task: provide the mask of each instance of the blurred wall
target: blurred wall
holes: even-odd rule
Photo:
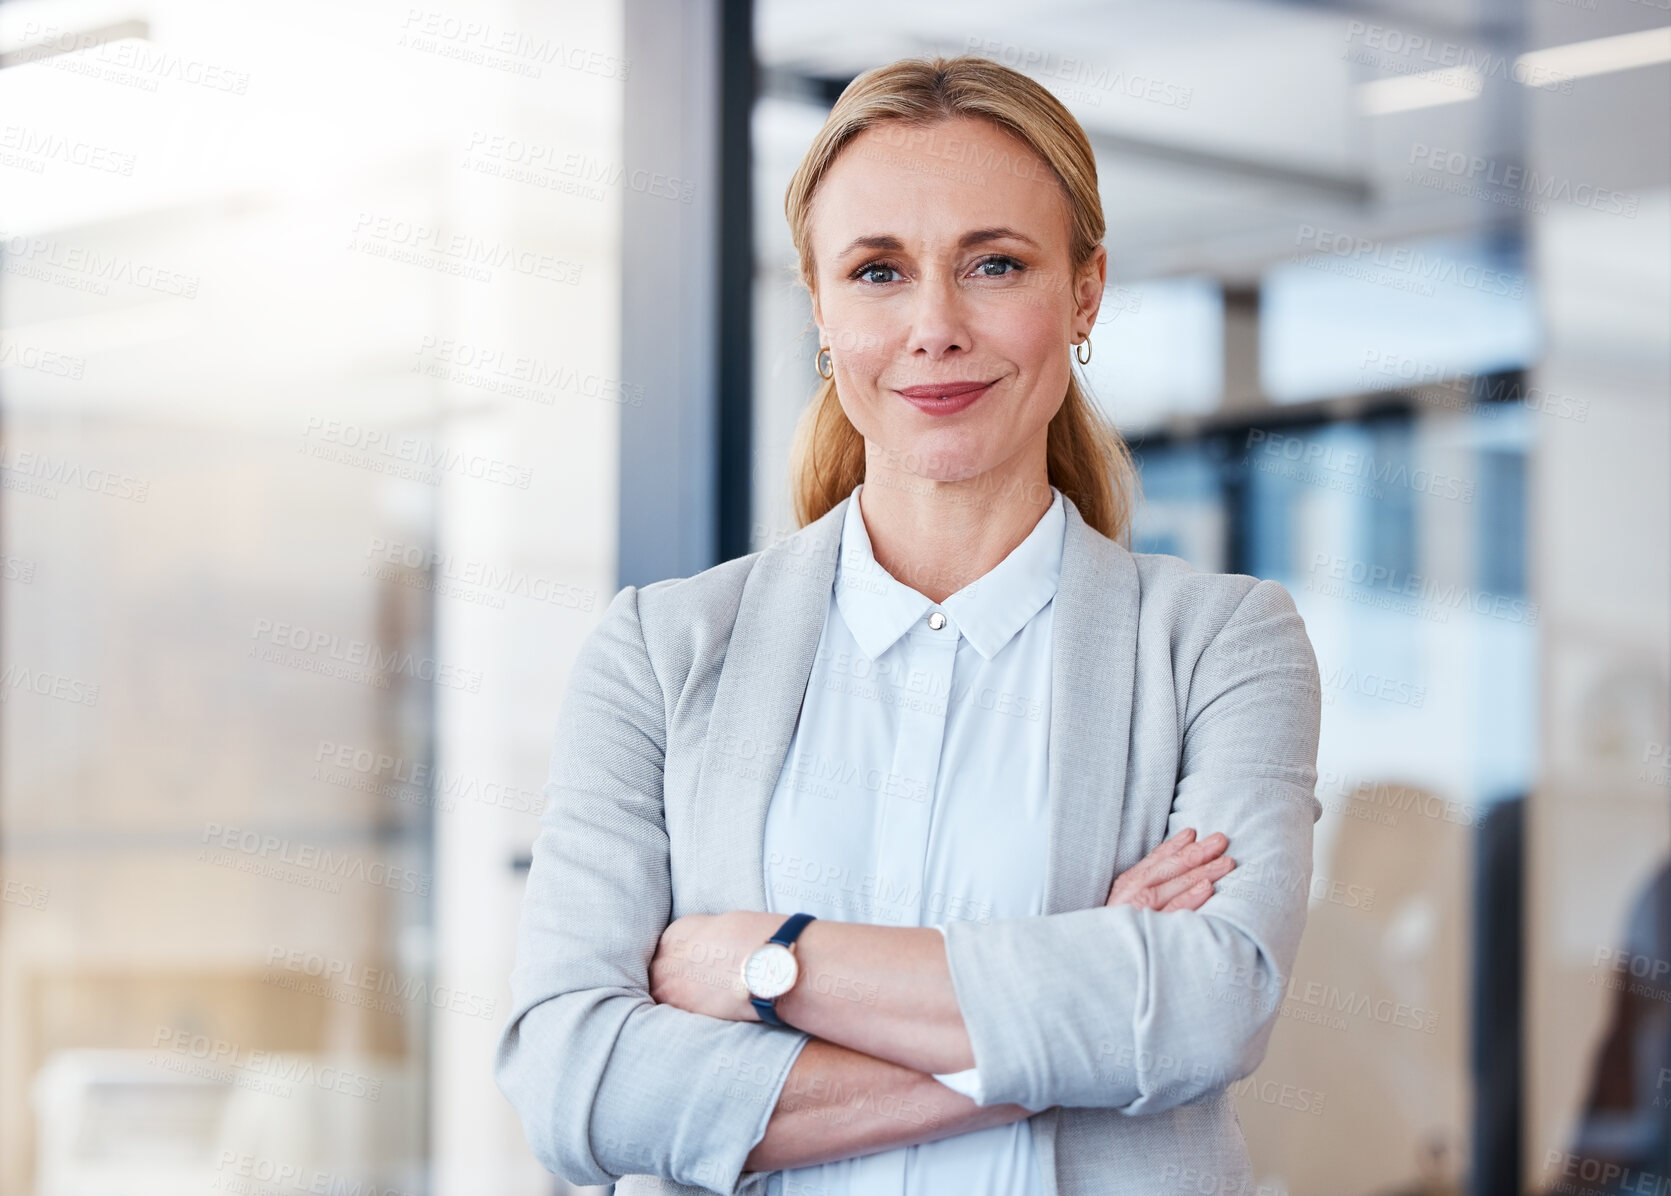
[[[3,611],[0,823],[0,1190],[162,1192],[295,1179],[406,1192],[551,1192],[491,1074],[522,884],[514,863],[532,840],[567,663],[614,589],[616,443],[620,409],[618,292],[621,94],[626,75],[616,5],[311,3],[279,9],[164,1],[132,7],[68,1],[8,4],[0,13],[7,154],[0,165]]]

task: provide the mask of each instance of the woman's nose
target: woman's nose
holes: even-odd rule
[[[933,280],[925,280],[917,287],[913,300],[908,348],[913,353],[922,352],[934,360],[948,353],[970,348],[970,332],[964,296],[952,281],[941,278]]]

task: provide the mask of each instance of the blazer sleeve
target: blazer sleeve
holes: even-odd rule
[[[1180,767],[1166,833],[1224,831],[1238,866],[1199,910],[1162,913],[1120,905],[991,922],[953,921],[946,928],[948,963],[982,1083],[982,1104],[1115,1108],[1132,1115],[1156,1112],[1201,1098],[1251,1073],[1263,1059],[1304,927],[1311,879],[1313,827],[1322,810],[1314,793],[1322,695],[1315,656],[1290,594],[1274,581],[1259,581],[1251,587],[1196,663],[1188,687]]]
[[[549,1170],[578,1185],[606,1185],[629,1173],[651,1174],[718,1193],[759,1196],[771,1173],[742,1173],[745,1157],[763,1136],[781,1089],[808,1035],[757,1023],[725,1021],[655,1003],[649,995],[648,967],[672,910],[668,837],[662,809],[666,706],[645,645],[636,586],[618,593],[579,651],[558,723],[546,797],[518,929],[510,1019],[500,1034],[495,1063],[496,1082],[519,1114],[532,1151]]]

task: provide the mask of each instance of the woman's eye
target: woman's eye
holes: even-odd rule
[[[1015,275],[1026,269],[1024,264],[1012,258],[998,256],[983,260],[974,267],[973,273],[978,277],[1003,278]],[[903,276],[894,266],[879,262],[863,265],[849,276],[855,280],[878,285],[901,281]]]
[[[996,257],[986,259],[977,265],[976,272],[983,277],[1004,277],[1013,273],[1018,272],[1024,268],[1021,263],[1006,257]]]

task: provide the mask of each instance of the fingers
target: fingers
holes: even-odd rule
[[[1216,832],[1197,842],[1180,844],[1170,852],[1161,854],[1169,844],[1164,844],[1135,867],[1139,883],[1145,887],[1151,887],[1177,878],[1221,855],[1228,848],[1228,837]]]
[[[1146,858],[1151,859],[1159,859],[1174,853],[1193,842],[1197,836],[1194,828],[1186,828],[1165,841],[1150,853]]]
[[[1194,828],[1186,828],[1165,841],[1130,869],[1116,876],[1112,885],[1106,905],[1125,904],[1129,895],[1149,884],[1145,871],[1159,861],[1167,860],[1194,842],[1196,834]]]
[[[1175,908],[1197,908],[1213,892],[1213,884],[1233,870],[1236,864],[1232,857],[1220,856],[1175,878],[1154,886],[1154,901],[1151,907],[1163,911]],[[1194,900],[1195,904],[1173,905],[1179,899]]]
[[[1165,841],[1114,881],[1106,905],[1129,905],[1161,912],[1173,909],[1197,909],[1213,894],[1213,883],[1235,868],[1235,861],[1224,855],[1228,845],[1228,837],[1219,831],[1197,842],[1194,828],[1187,828]]]
[[[1190,885],[1191,886],[1160,908],[1159,912],[1192,911],[1200,908],[1212,895],[1212,883],[1205,878]]]

